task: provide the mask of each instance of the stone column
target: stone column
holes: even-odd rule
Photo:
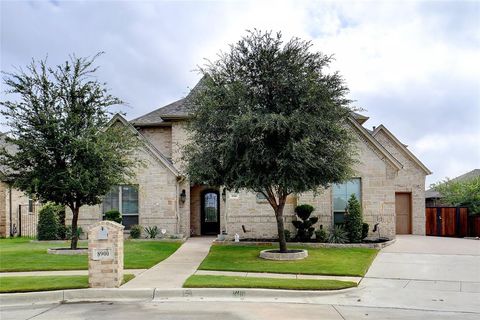
[[[96,223],[88,229],[88,244],[89,286],[92,288],[116,288],[120,286],[123,280],[124,253],[123,252],[123,232],[124,226],[112,221],[101,221]]]

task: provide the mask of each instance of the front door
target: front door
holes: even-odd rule
[[[396,225],[396,234],[411,234],[411,193],[395,193],[395,203]]]
[[[215,190],[204,190],[201,195],[201,235],[215,235],[219,234],[220,230],[220,222],[219,224],[220,216],[220,211],[219,192]]]

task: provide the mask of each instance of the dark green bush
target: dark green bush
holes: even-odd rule
[[[105,213],[105,220],[113,221],[121,224],[122,222],[122,217],[119,211],[117,210],[111,210],[106,212]]]
[[[369,228],[369,224],[364,222],[362,225],[362,240],[365,239],[368,235]]]
[[[142,227],[139,225],[132,225],[130,229],[130,237],[133,239],[137,239],[141,237]]]
[[[355,195],[352,194],[348,202],[348,213],[345,220],[345,229],[348,234],[348,237],[351,243],[360,243],[362,240],[363,221],[362,214],[361,206]]]
[[[145,227],[144,229],[147,234],[148,234],[149,238],[154,239],[156,238],[159,232],[159,230],[157,226],[152,226],[154,227]]]
[[[69,225],[64,227],[65,233],[65,240],[71,240],[72,238],[72,229],[71,225]],[[80,238],[84,233],[83,229],[81,227],[77,227],[77,237]]]
[[[331,228],[331,229],[328,236],[328,242],[331,243],[337,243],[342,244],[348,242],[349,238],[348,239],[348,234],[343,227],[343,226],[338,225]]]
[[[59,239],[58,235],[61,228],[59,222],[58,215],[59,211],[63,210],[63,207],[52,203],[46,203],[41,209],[39,213],[39,218],[37,228],[38,236],[38,240],[55,240]]]
[[[320,229],[315,231],[316,238],[316,242],[323,243],[329,242],[328,241],[328,237],[327,232],[323,229],[323,225],[320,225]]]
[[[295,210],[296,215],[302,220],[305,220],[309,218],[311,214],[314,210],[314,207],[310,205],[306,204],[304,204],[296,207]]]
[[[285,229],[284,231],[285,239],[287,242],[291,240],[291,232],[289,230]]]
[[[311,205],[304,204],[296,207],[295,212],[300,220],[292,221],[293,225],[297,228],[297,233],[295,237],[295,241],[305,242],[310,241],[314,233],[314,229],[313,225],[318,221],[318,217],[314,217],[310,218],[310,216],[314,209]]]

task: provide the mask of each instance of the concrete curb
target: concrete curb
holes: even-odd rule
[[[349,288],[340,290],[322,291],[286,290],[231,288],[165,289],[146,288],[144,289],[79,289],[22,293],[10,293],[0,294],[0,305],[3,307],[26,305],[33,305],[76,302],[124,301],[168,301],[191,300],[209,300],[234,301],[255,299],[257,301],[308,301],[313,298],[330,295],[342,294],[358,288]]]
[[[50,291],[23,293],[12,293],[0,294],[0,305],[3,307],[9,306],[28,305],[60,303],[69,302],[79,302],[86,301],[90,302],[97,301],[151,301],[154,296],[154,288],[147,288],[145,289],[78,289]]]
[[[346,293],[358,289],[356,288],[350,288],[338,290],[311,291],[303,290],[259,289],[237,288],[192,288],[155,290],[153,301],[178,301],[182,300],[193,301],[197,300],[200,301],[210,300],[233,301],[243,300],[247,301],[251,299],[258,301],[292,301],[299,301],[308,302],[313,298],[317,298],[323,296],[328,296]]]

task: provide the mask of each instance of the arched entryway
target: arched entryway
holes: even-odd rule
[[[220,233],[220,198],[219,191],[215,189],[207,189],[201,192],[200,206],[201,218],[200,223],[201,235],[216,235]]]

